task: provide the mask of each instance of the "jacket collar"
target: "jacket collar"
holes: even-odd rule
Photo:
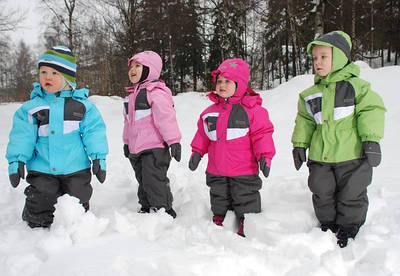
[[[33,89],[30,95],[30,99],[33,99],[37,97],[49,99],[60,97],[64,98],[67,97],[71,97],[81,99],[87,99],[89,95],[89,90],[85,88],[79,89],[69,90],[65,90],[55,93],[49,93],[44,90],[41,86],[40,83],[35,82],[34,84],[33,82]]]
[[[208,96],[210,100],[217,104],[225,103],[228,104],[235,104],[240,103],[248,107],[252,107],[256,105],[261,105],[262,103],[262,99],[259,94],[250,88],[247,88],[247,89],[244,95],[240,96],[235,96],[235,95],[227,99],[225,99],[219,96],[213,91],[208,93],[207,97]]]
[[[166,87],[166,86],[163,80],[158,79],[155,79],[151,80],[146,80],[142,82],[138,83],[128,87],[125,87],[125,89],[128,93],[132,93],[136,91],[140,87],[147,88],[150,90],[155,87],[159,87],[162,88]]]
[[[360,74],[360,70],[359,66],[352,62],[351,62],[346,65],[346,66],[339,70],[334,72],[329,73],[326,77],[321,77],[317,74],[315,74],[314,79],[314,83],[317,84],[324,84],[333,83],[348,79],[348,78],[353,77],[358,77]]]

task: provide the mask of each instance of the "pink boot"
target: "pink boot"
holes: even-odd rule
[[[237,234],[243,237],[245,237],[244,230],[244,218],[240,218],[239,221],[239,228],[237,232]]]
[[[213,223],[219,226],[223,226],[223,223],[225,216],[215,215],[213,217]]]

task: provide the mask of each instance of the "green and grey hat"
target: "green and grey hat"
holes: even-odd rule
[[[46,51],[43,55],[40,56],[38,64],[38,69],[42,66],[47,66],[52,68],[60,72],[64,77],[67,83],[74,89],[77,87],[76,82],[76,68],[77,70],[76,58],[68,47],[64,46],[55,46],[50,49]]]

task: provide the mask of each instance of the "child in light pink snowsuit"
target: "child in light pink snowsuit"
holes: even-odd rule
[[[239,58],[225,60],[218,68],[212,72],[213,81],[216,85],[216,92],[210,92],[208,96],[214,103],[201,113],[198,123],[198,129],[192,142],[192,155],[189,162],[189,168],[195,171],[203,155],[208,153],[208,164],[206,172],[206,181],[210,189],[210,195],[211,209],[214,215],[213,222],[221,227],[227,210],[233,210],[239,220],[238,234],[244,237],[244,213],[259,213],[261,209],[260,189],[262,185],[262,181],[258,174],[260,169],[267,178],[271,165],[271,160],[276,153],[272,136],[274,130],[266,109],[261,106],[262,100],[258,94],[248,87],[249,73],[249,68],[246,62]]]
[[[129,72],[129,78],[133,85],[125,89],[130,95],[124,100],[124,129],[123,133],[124,155],[129,159],[134,170],[136,178],[139,184],[138,191],[138,197],[141,208],[139,212],[145,213],[162,208],[175,219],[176,213],[172,208],[173,198],[167,173],[172,155],[179,163],[181,156],[181,134],[178,126],[171,92],[164,82],[159,80],[162,67],[162,61],[159,55],[152,51],[144,51],[133,56],[128,62]]]

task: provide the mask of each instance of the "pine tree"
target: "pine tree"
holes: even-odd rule
[[[13,92],[15,96],[15,101],[25,101],[29,99],[29,95],[32,89],[32,84],[36,75],[37,71],[35,62],[32,55],[30,48],[21,40],[14,54],[13,77],[12,79],[13,83]]]

